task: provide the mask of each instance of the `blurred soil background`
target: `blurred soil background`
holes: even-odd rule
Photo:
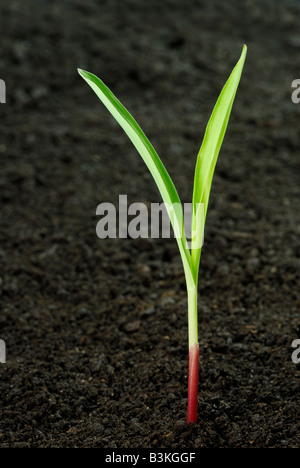
[[[8,363],[0,365],[0,447],[103,447],[107,448],[298,447],[300,427],[299,400],[300,368],[291,361],[292,341],[300,337],[299,307],[300,227],[299,147],[300,105],[291,103],[292,81],[300,77],[300,2],[289,0],[204,1],[70,0],[13,0],[0,2],[0,76],[7,84],[7,104],[0,104],[0,338],[6,341]],[[99,75],[136,118],[161,156],[184,202],[191,201],[195,160],[210,113],[221,89],[239,57],[244,43],[249,47],[247,61],[213,183],[201,264],[199,298],[199,330],[201,371],[199,385],[199,425],[186,426],[188,352],[186,295],[183,269],[174,239],[101,240],[96,237],[96,207],[102,202],[118,203],[119,194],[128,194],[128,202],[160,202],[160,196],[147,168],[120,128],[77,73],[77,66]]]

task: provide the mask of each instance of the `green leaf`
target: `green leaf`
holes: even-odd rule
[[[184,231],[183,212],[182,205],[177,192],[173,183],[161,160],[148,139],[137,123],[128,111],[101,80],[94,75],[86,71],[78,69],[78,71],[81,76],[90,86],[105,106],[120,125],[128,136],[146,164],[154,179],[169,213],[170,218],[179,248],[188,284],[194,284],[191,257]],[[168,209],[172,207],[176,209]]]
[[[237,64],[233,70],[221,93],[215,106],[207,126],[205,134],[197,159],[194,182],[193,207],[192,230],[195,231],[200,225],[203,232],[204,228],[208,205],[211,186],[214,172],[219,153],[225,134],[236,93],[240,80],[245,61],[247,51],[247,47],[244,46],[241,56]],[[197,282],[200,260],[201,250],[192,244],[191,254],[194,273]],[[203,210],[196,209],[203,203]],[[205,216],[201,221],[198,216]]]

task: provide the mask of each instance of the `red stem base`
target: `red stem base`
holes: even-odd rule
[[[197,402],[198,392],[199,370],[199,345],[200,344],[196,343],[191,346],[189,354],[189,367],[188,390],[188,397],[187,420],[187,424],[193,423],[197,424]]]

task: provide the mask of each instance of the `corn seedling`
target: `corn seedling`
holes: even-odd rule
[[[177,206],[176,210],[169,212],[170,220],[173,227],[181,256],[187,285],[188,311],[189,370],[188,387],[188,401],[187,420],[188,424],[197,422],[197,406],[199,363],[198,324],[197,304],[199,268],[202,247],[199,243],[199,237],[202,241],[209,199],[213,176],[218,156],[225,134],[245,60],[248,47],[244,46],[241,56],[224,87],[212,112],[197,159],[194,182],[192,224],[192,241],[189,248],[183,226],[183,209],[179,196],[169,175],[155,150],[137,123],[121,103],[99,78],[89,72],[79,69],[78,72],[94,91],[99,98],[123,129],[143,159],[152,175],[166,206]]]

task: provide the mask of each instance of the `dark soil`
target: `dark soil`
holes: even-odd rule
[[[0,447],[102,447],[107,448],[298,447],[300,430],[299,393],[300,368],[291,361],[292,341],[300,337],[299,306],[300,231],[299,142],[300,105],[291,103],[291,82],[299,76],[300,35],[299,31],[300,3],[290,0],[205,1],[69,0],[12,0],[1,3],[0,78],[7,82],[7,104],[1,104],[0,149],[1,162],[0,181],[0,293],[1,297],[0,336],[7,345],[7,363],[0,365],[1,418]],[[200,273],[199,324],[201,367],[197,426],[186,426],[188,349],[185,280],[175,240],[99,240],[96,235],[96,207],[103,201],[117,204],[119,194],[128,194],[129,203],[162,201],[146,167],[126,137],[76,71],[78,66],[99,75],[134,115],[162,157],[184,202],[190,201],[196,157],[209,115],[220,91],[241,52],[243,43],[248,45],[248,58],[213,183]]]

